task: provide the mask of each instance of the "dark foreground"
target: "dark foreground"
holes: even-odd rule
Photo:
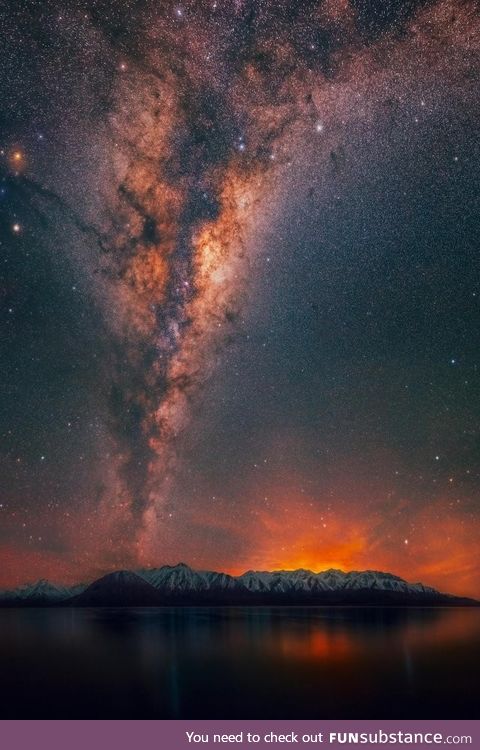
[[[204,608],[54,609],[7,609],[0,611],[0,718],[355,718],[471,718],[476,713],[480,691],[480,610],[473,608],[253,608]]]

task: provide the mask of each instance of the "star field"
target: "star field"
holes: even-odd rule
[[[250,0],[162,3],[146,0],[5,3],[0,12],[3,39],[0,129],[0,236],[1,394],[0,586],[40,577],[77,581],[117,567],[186,562],[196,567],[240,572],[247,568],[382,569],[456,593],[478,595],[480,291],[478,184],[479,20],[475,3],[333,0],[273,3]]]

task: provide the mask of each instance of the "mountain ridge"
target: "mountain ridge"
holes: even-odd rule
[[[184,563],[153,568],[113,571],[91,582],[70,586],[56,585],[44,579],[20,586],[10,591],[0,591],[0,606],[148,606],[204,604],[209,605],[266,605],[271,604],[300,605],[357,604],[370,605],[458,606],[463,605],[474,606],[480,604],[476,600],[444,593],[418,582],[411,583],[393,573],[371,570],[346,572],[335,568],[315,573],[307,569],[264,571],[249,570],[237,576],[215,571],[195,570]]]

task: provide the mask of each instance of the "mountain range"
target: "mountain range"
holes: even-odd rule
[[[410,583],[399,577],[388,573],[368,570],[347,572],[332,569],[318,573],[303,569],[288,571],[248,571],[238,577],[212,571],[197,571],[182,563],[176,565],[142,569],[135,571],[118,571],[110,573],[89,584],[78,584],[72,587],[55,585],[43,579],[31,584],[26,584],[10,591],[0,591],[0,606],[151,606],[174,605],[264,605],[275,604],[294,605],[298,604],[321,605],[337,604],[443,606],[476,605],[476,601],[443,593],[420,583]]]

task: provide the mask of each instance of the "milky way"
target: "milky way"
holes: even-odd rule
[[[2,239],[6,269],[1,292],[7,331],[5,347],[5,475],[3,547],[7,582],[32,577],[31,568],[56,578],[78,579],[115,566],[176,562],[239,571],[244,567],[381,567],[471,594],[478,566],[478,427],[472,415],[478,407],[478,263],[474,250],[478,137],[479,21],[474,3],[218,2],[47,3],[39,14],[33,4],[2,10],[6,38],[2,154]]]

